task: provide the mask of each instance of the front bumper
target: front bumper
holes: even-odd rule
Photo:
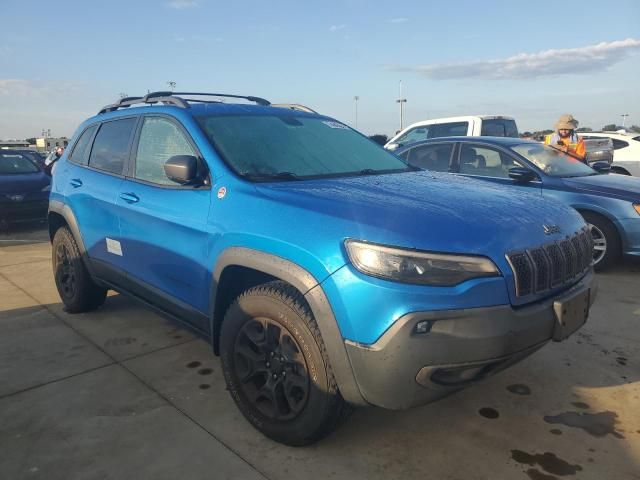
[[[598,290],[593,272],[589,271],[578,283],[562,294],[539,302],[515,309],[509,305],[470,309],[410,313],[402,317],[374,344],[364,345],[347,340],[345,343],[356,381],[363,397],[370,404],[391,409],[402,409],[430,402],[496,373],[521,360],[543,346],[553,337],[557,322],[553,302],[569,298],[590,289],[590,305],[595,299]],[[423,321],[430,322],[431,327],[428,333],[415,333],[416,324]]]

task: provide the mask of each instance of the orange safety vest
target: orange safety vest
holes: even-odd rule
[[[555,147],[557,144],[558,140],[562,140],[568,148],[568,152],[567,153],[581,160],[584,160],[586,156],[586,149],[583,138],[579,137],[574,133],[567,139],[561,139],[557,133],[545,135],[545,144]]]

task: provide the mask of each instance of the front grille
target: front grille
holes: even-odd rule
[[[593,257],[593,244],[590,232],[585,228],[571,236],[561,240],[539,247],[520,252],[514,252],[507,255],[507,259],[514,273],[516,296],[521,297],[544,292],[561,286],[568,283],[585,272],[591,266]]]

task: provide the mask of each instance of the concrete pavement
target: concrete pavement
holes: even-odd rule
[[[68,315],[63,310],[52,279],[49,243],[37,243],[47,236],[34,234],[24,242],[0,243],[0,479],[185,478],[265,478],[283,480],[318,478],[549,479],[640,479],[640,262],[627,262],[614,272],[599,276],[600,292],[587,326],[564,343],[548,345],[529,359],[489,380],[436,403],[408,411],[392,412],[373,408],[357,410],[339,430],[315,446],[296,449],[280,445],[261,436],[243,418],[226,392],[219,362],[206,342],[127,298],[114,293],[100,310],[89,314]]]

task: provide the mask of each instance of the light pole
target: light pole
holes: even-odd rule
[[[402,80],[400,80],[399,85],[399,95],[397,100],[395,102],[399,104],[400,116],[400,131],[402,131],[403,127],[403,117],[404,103],[408,102],[407,101],[406,98],[402,98]]]
[[[357,131],[358,127],[358,106],[359,96],[354,96],[355,106],[355,128]]]
[[[168,85],[172,92],[174,91],[176,86],[176,82],[174,81],[167,81],[167,85]]]
[[[630,115],[628,114],[621,114],[622,119],[623,118],[622,125],[623,129],[625,126],[626,118]]]

